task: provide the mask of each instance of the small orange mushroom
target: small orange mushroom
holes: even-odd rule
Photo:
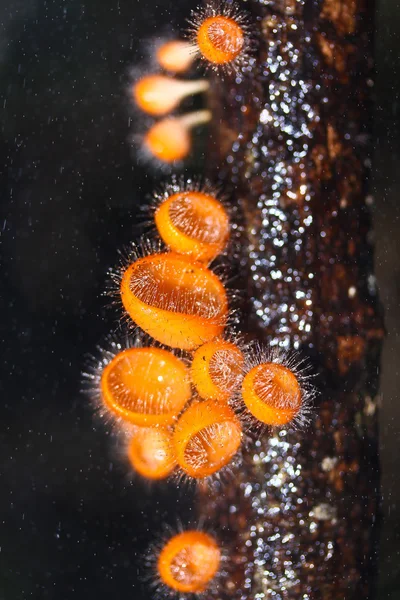
[[[198,348],[194,354],[191,366],[191,379],[199,394],[203,398],[219,400],[228,400],[235,390],[240,386],[244,361],[243,355],[238,346],[230,342],[223,340],[217,340],[207,343]]]
[[[141,426],[163,425],[172,423],[177,417],[191,396],[190,382],[186,365],[170,352],[162,349],[150,347],[130,348],[118,353],[104,369],[101,375],[101,394],[104,404],[113,414],[130,423]]]
[[[187,475],[196,479],[205,478],[217,472],[229,463],[240,447],[242,436],[242,431],[240,423],[232,409],[227,404],[212,400],[207,400],[192,404],[181,416],[175,427],[173,438],[174,447],[178,464]]]
[[[165,478],[170,474],[176,465],[172,444],[172,437],[170,432],[167,428],[153,427],[149,428],[145,427],[140,427],[135,432],[128,446],[128,457],[132,466],[139,474],[148,479],[153,480],[157,480]]]
[[[171,40],[159,46],[156,55],[158,63],[165,70],[177,73],[182,73],[187,71],[192,64],[195,58],[195,52],[191,43],[180,40]]]
[[[302,391],[298,380],[295,374],[282,364],[270,363],[262,363],[252,368],[245,376],[242,385],[242,398],[247,408],[256,419],[267,425],[276,426],[284,425],[292,421],[300,411],[302,404]]]
[[[224,65],[228,63],[232,63],[242,51],[245,43],[245,36],[242,26],[234,18],[221,14],[206,18],[199,26],[196,39],[198,48],[204,59],[213,64],[218,65]]]
[[[229,236],[229,217],[221,202],[211,195],[198,191],[187,190],[173,194],[161,202],[155,213],[155,222],[159,233],[163,240],[173,251],[191,256],[196,260],[208,262],[223,251]]]
[[[188,257],[172,253],[152,254],[141,258],[130,264],[123,274],[120,287],[122,303],[126,311],[136,324],[158,341],[169,346],[187,350],[191,350],[222,334],[228,315],[228,304],[225,288],[215,274],[202,264],[194,261]]]
[[[200,593],[207,589],[208,584],[215,576],[220,566],[221,552],[214,538],[203,532],[195,530],[189,530],[174,536],[165,544],[160,553],[157,562],[157,569],[160,580],[168,587],[180,593]]]
[[[191,137],[191,129],[209,121],[211,117],[211,113],[206,110],[191,113],[178,117],[167,117],[155,123],[146,134],[144,138],[144,147],[151,156],[165,163],[171,163],[185,159],[188,155],[191,149],[192,144]]]
[[[164,75],[155,74],[146,76],[141,79],[134,85],[133,90],[134,99],[141,110],[149,114],[156,116],[163,116],[176,109],[184,98],[204,91],[208,89],[209,85],[208,80],[188,81],[181,81]]]

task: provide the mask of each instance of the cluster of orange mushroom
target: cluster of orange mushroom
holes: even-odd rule
[[[241,446],[244,426],[251,416],[269,427],[285,425],[293,420],[301,409],[303,393],[299,379],[288,367],[278,361],[254,363],[253,349],[247,349],[230,334],[226,335],[229,312],[228,293],[223,283],[208,264],[224,250],[229,242],[229,216],[222,202],[216,197],[199,190],[187,188],[164,195],[155,211],[155,225],[167,250],[138,256],[122,268],[119,278],[119,291],[124,309],[130,320],[155,341],[151,345],[143,346],[139,344],[116,353],[101,373],[101,396],[104,404],[115,417],[136,427],[129,449],[129,457],[136,471],[150,479],[162,479],[177,469],[193,479],[202,479],[216,474],[230,462]]]
[[[154,221],[165,250],[137,255],[120,270],[118,289],[127,317],[153,341],[146,344],[138,342],[131,347],[121,348],[100,365],[99,390],[102,407],[129,430],[127,455],[135,472],[149,480],[160,480],[171,476],[186,477],[196,481],[217,477],[227,468],[232,468],[234,459],[247,435],[248,422],[274,427],[288,425],[303,411],[304,397],[300,376],[278,357],[267,360],[251,346],[244,346],[229,330],[229,302],[226,288],[209,264],[229,246],[230,225],[227,210],[217,196],[187,186],[180,190],[168,188],[155,210]],[[193,591],[197,593],[204,589],[220,558],[214,538],[203,532],[189,531],[171,538],[160,554],[157,569],[158,576],[164,584],[178,592]]]
[[[306,397],[301,375],[279,356],[255,351],[254,347],[244,345],[229,330],[230,307],[226,286],[209,265],[230,246],[230,221],[228,212],[218,195],[207,189],[199,189],[189,184],[183,187],[171,185],[160,199],[154,213],[155,226],[165,250],[137,254],[122,268],[118,281],[118,290],[126,315],[146,336],[131,347],[120,348],[101,363],[98,384],[98,393],[102,407],[129,431],[127,455],[135,472],[148,480],[161,480],[173,475],[184,476],[195,481],[207,481],[231,466],[248,433],[247,424],[261,423],[265,427],[281,427],[293,422],[303,412]],[[133,87],[133,95],[139,109],[159,119],[147,133],[144,142],[149,152],[162,162],[171,163],[185,158],[190,150],[189,129],[209,119],[208,110],[181,116],[168,116],[187,95],[207,91],[207,81],[182,81],[161,73],[144,77]],[[170,41],[158,47],[157,58],[160,68],[180,74],[187,71],[198,53],[214,67],[231,67],[244,58],[248,47],[248,32],[245,19],[230,5],[219,12],[211,8],[194,18],[192,42]],[[221,552],[213,536],[197,530],[189,530],[171,537],[158,554],[156,563],[157,578],[165,587],[178,593],[200,593],[206,590],[220,567]]]
[[[143,77],[133,85],[132,93],[136,106],[145,113],[157,119],[144,136],[143,141],[144,152],[161,163],[170,164],[186,159],[192,149],[191,130],[210,121],[211,115],[207,109],[178,115],[171,114],[177,109],[185,98],[208,91],[209,85],[207,79],[191,80],[183,80],[176,77],[188,71],[197,57],[201,58],[205,64],[215,69],[230,71],[246,60],[249,48],[247,20],[243,14],[228,4],[217,8],[210,6],[203,11],[192,14],[190,41],[176,40],[167,41],[159,47],[156,53],[156,60],[161,71]]]

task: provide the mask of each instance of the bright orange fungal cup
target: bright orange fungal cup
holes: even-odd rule
[[[161,202],[155,213],[155,222],[159,233],[165,243],[175,252],[193,257],[193,259],[205,262],[209,262],[224,250],[229,236],[229,217],[223,205],[214,197],[199,191],[192,191],[188,190],[173,194]]]
[[[189,530],[174,536],[165,544],[160,553],[157,562],[157,569],[160,580],[168,587],[178,592],[185,593],[200,593],[204,591],[219,569],[221,557],[221,552],[214,538],[206,533],[195,530]]]
[[[242,398],[249,412],[258,420],[267,425],[276,426],[286,425],[293,420],[301,409],[302,401],[302,394],[299,382],[294,373],[283,365],[274,363],[263,363],[252,368],[245,376],[242,385]]]
[[[168,477],[176,466],[175,456],[173,450],[171,433],[167,428],[157,427],[139,427],[135,432],[128,445],[128,457],[133,468],[137,472],[146,479],[155,480],[159,480]]]
[[[245,38],[243,30],[239,23],[229,16],[221,14],[222,15],[211,16],[205,19],[200,25],[197,32],[196,40],[199,51],[205,60],[215,65],[224,65],[232,62],[236,59],[243,49],[245,42]]]
[[[169,351],[152,347],[130,348],[118,353],[104,369],[101,375],[101,396],[104,403],[111,413],[125,421],[138,426],[150,426],[170,424],[174,421],[190,398],[191,394],[190,382],[186,365]]]
[[[225,288],[216,275],[202,264],[194,261],[190,258],[172,252],[150,255],[136,260],[123,272],[120,288],[122,302],[125,309],[134,322],[155,339],[165,345],[186,350],[192,350],[222,333],[228,316],[228,303]]]
[[[182,414],[175,427],[173,437],[173,442],[178,464],[187,475],[196,479],[201,479],[216,473],[229,463],[240,447],[242,438],[242,431],[240,423],[232,409],[227,404],[212,400],[204,400],[190,405],[186,411]]]
[[[138,107],[145,112],[154,116],[163,116],[176,109],[184,98],[204,91],[208,89],[209,85],[208,80],[196,80],[182,81],[165,75],[157,74],[152,74],[144,77],[137,81],[133,87],[133,96]],[[172,124],[168,125],[172,130]]]
[[[243,355],[239,347],[233,343],[219,339],[207,343],[199,347],[194,354],[190,369],[192,382],[196,388],[200,396],[205,399],[228,400],[238,387],[240,386],[244,361]]]
[[[145,150],[154,158],[164,163],[172,163],[183,160],[189,155],[192,146],[191,129],[199,125],[206,123],[210,120],[212,114],[207,110],[203,110],[175,117],[171,116],[166,117],[156,122],[148,131],[145,135],[143,142]]]
[[[182,73],[188,70],[192,64],[195,58],[195,53],[191,44],[182,40],[170,40],[159,46],[156,53],[156,57],[159,65],[165,70],[177,73]]]

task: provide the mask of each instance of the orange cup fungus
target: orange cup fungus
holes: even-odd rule
[[[254,417],[265,424],[273,426],[285,425],[293,420],[300,411],[302,403],[302,394],[299,382],[294,373],[286,367],[280,364],[270,363],[264,363],[252,368],[246,375],[242,384],[242,398],[247,408]]]
[[[132,466],[139,474],[148,479],[155,480],[166,478],[172,471],[176,465],[172,444],[171,434],[169,430],[165,428],[153,427],[149,428],[145,427],[140,427],[135,432],[128,446],[128,457]]]
[[[192,64],[195,57],[195,53],[193,50],[192,44],[181,40],[172,40],[160,45],[156,53],[157,62],[165,70],[177,73],[182,73],[188,70]]]
[[[198,348],[194,354],[191,366],[191,379],[199,394],[202,398],[227,401],[240,385],[244,361],[244,357],[238,346],[230,342],[222,340],[216,340],[205,344]]]
[[[225,65],[233,62],[243,50],[245,42],[245,37],[243,29],[240,24],[234,18],[221,14],[220,15],[210,16],[200,23],[197,32],[196,41],[198,49],[205,60],[215,65]]]
[[[211,116],[209,111],[205,110],[187,114],[179,117],[167,117],[155,123],[146,134],[144,138],[144,147],[150,155],[162,162],[171,163],[185,159],[188,155],[191,149],[192,144],[191,137],[191,129],[210,120]]]
[[[175,427],[173,438],[174,447],[178,464],[186,474],[196,479],[205,478],[215,473],[228,464],[240,447],[242,436],[241,425],[234,412],[227,404],[212,400],[206,400],[193,404],[182,414]]]
[[[229,236],[229,217],[222,204],[213,196],[197,191],[183,191],[174,194],[162,201],[155,212],[155,222],[159,233],[165,243],[175,252],[191,256],[196,260],[208,262],[223,251]]]
[[[174,536],[165,544],[160,553],[157,562],[157,569],[160,580],[168,587],[180,593],[200,593],[204,591],[219,569],[221,558],[221,552],[214,538],[203,532],[195,530],[190,530]]]
[[[152,255],[141,258],[129,265],[122,275],[120,289],[123,306],[133,321],[156,340],[169,346],[187,350],[192,350],[222,334],[228,315],[228,304],[226,292],[221,282],[214,273],[202,264],[172,252]]]
[[[207,90],[210,84],[205,80],[191,81],[181,81],[164,75],[154,74],[143,77],[135,84],[133,89],[133,93],[136,103],[140,109],[149,114],[156,116],[163,116],[176,109],[182,100],[186,97]]]
[[[187,369],[184,363],[171,353],[165,350],[151,347],[130,348],[118,353],[104,369],[101,376],[101,393],[103,402],[112,413],[127,422],[141,426],[150,426],[170,424],[176,419],[191,395],[190,383]]]

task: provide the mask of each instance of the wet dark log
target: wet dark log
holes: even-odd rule
[[[370,145],[372,20],[373,6],[364,0],[252,0],[246,4],[254,24],[257,46],[251,66],[233,79],[214,76],[211,97],[214,118],[210,165],[218,165],[218,176],[232,192],[232,201],[243,209],[246,240],[240,279],[248,282],[242,326],[265,342],[297,350],[311,359],[320,394],[315,403],[313,423],[305,430],[269,434],[243,454],[243,465],[223,490],[209,491],[200,500],[201,512],[218,530],[229,554],[225,572],[218,583],[220,599],[310,599],[336,600],[374,597],[374,559],[379,487],[379,465],[377,449],[377,415],[379,362],[383,333],[381,313],[372,272],[371,228],[367,187]]]

